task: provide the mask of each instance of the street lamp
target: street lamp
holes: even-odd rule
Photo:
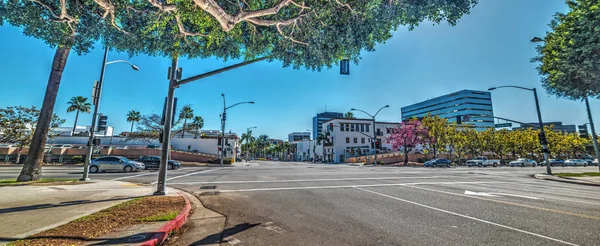
[[[249,142],[250,138],[249,140],[250,131],[251,129],[255,129],[258,127],[254,126],[252,127],[247,127],[247,140],[246,138],[247,142],[246,161],[249,161]]]
[[[225,139],[224,135],[226,118],[226,110],[241,104],[254,104],[254,102],[252,101],[244,102],[240,102],[232,105],[228,107],[226,105],[225,95],[221,93],[221,95],[223,99],[223,112],[221,115],[221,153],[220,166],[223,166],[223,161],[225,157],[225,148],[224,150],[225,144]]]
[[[96,88],[96,98],[90,130],[88,142],[87,147],[87,151],[82,178],[81,177],[80,181],[88,181],[89,179],[88,174],[89,176],[89,167],[91,160],[93,152],[93,144],[95,128],[98,111],[100,99],[106,66],[111,64],[118,63],[126,63],[130,65],[132,69],[138,71],[140,68],[126,60],[118,60],[107,62],[108,52],[109,51],[108,47],[105,47],[105,51],[102,65],[101,70],[100,78]]]
[[[591,127],[592,139],[593,143],[596,157],[596,159],[600,159],[600,151],[596,133],[594,125],[588,98],[587,95],[584,98],[589,121],[590,129]],[[534,42],[544,42],[544,39],[538,37],[534,37],[529,41]]]
[[[539,137],[540,143],[542,146],[542,151],[544,155],[544,159],[546,164],[546,170],[548,175],[552,175],[551,166],[550,168],[548,154],[549,154],[547,141],[544,128],[542,119],[540,109],[536,88],[528,88],[517,86],[501,86],[497,87],[492,87],[487,90],[490,91],[501,88],[515,88],[525,90],[533,91],[536,107],[537,113],[540,132],[540,136]]]
[[[374,154],[374,165],[377,165],[377,158],[376,137],[376,133],[375,118],[381,110],[385,108],[389,108],[389,105],[386,105],[382,107],[373,115],[372,115],[363,110],[352,108],[351,107],[351,111],[359,111],[364,113],[371,117],[373,121],[373,132],[372,145],[375,153]]]

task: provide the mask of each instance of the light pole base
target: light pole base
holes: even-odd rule
[[[88,181],[91,179],[89,178],[83,178],[79,179],[79,181]]]
[[[152,194],[155,196],[162,196],[167,195],[167,192],[165,191],[157,191]]]

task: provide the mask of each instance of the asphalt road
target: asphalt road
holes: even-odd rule
[[[185,168],[169,172],[167,184],[197,194],[205,206],[227,216],[224,245],[596,245],[600,245],[600,187],[579,185],[534,179],[530,175],[546,171],[543,167],[455,168],[365,167],[356,166],[299,163],[254,162],[237,164],[232,167]],[[139,173],[126,173],[92,174],[91,179],[115,179],[152,185],[156,180],[156,171],[143,171]],[[48,168],[44,170],[45,177],[74,175],[80,169]],[[599,167],[555,167],[553,172],[574,172],[597,171]],[[0,178],[4,178],[10,170],[0,167]]]

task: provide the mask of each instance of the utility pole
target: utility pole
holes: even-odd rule
[[[588,99],[587,95],[585,98],[585,102],[588,116],[589,120],[589,124],[591,129],[593,143],[594,145],[595,154],[595,158],[598,160],[600,160],[600,152],[598,144],[597,136],[596,134],[592,116]],[[600,169],[600,164],[599,166],[599,171]]]
[[[174,98],[174,92],[177,85],[178,58],[173,56],[172,60],[172,64],[170,70],[170,78],[167,97],[167,102],[166,109],[164,113],[164,121],[162,138],[161,155],[160,163],[159,168],[159,172],[156,192],[154,192],[154,195],[166,195],[166,187],[167,165],[169,157],[170,151],[171,130],[172,126],[172,121]]]

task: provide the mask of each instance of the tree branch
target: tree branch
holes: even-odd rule
[[[179,32],[185,36],[200,36],[207,37],[208,35],[200,33],[197,33],[191,32],[186,29],[185,28],[180,18],[179,14],[175,14],[175,17],[179,31]]]
[[[106,11],[104,13],[101,17],[105,19],[108,17],[110,18],[110,22],[112,26],[113,26],[118,30],[126,34],[130,34],[130,33],[124,30],[116,24],[115,19],[115,8],[113,4],[108,0],[92,0]],[[63,1],[67,1],[65,0],[60,0]]]
[[[166,12],[175,11],[176,9],[176,5],[172,4],[162,4],[157,1],[159,0],[148,0],[149,3],[155,7],[159,8],[161,10]]]

